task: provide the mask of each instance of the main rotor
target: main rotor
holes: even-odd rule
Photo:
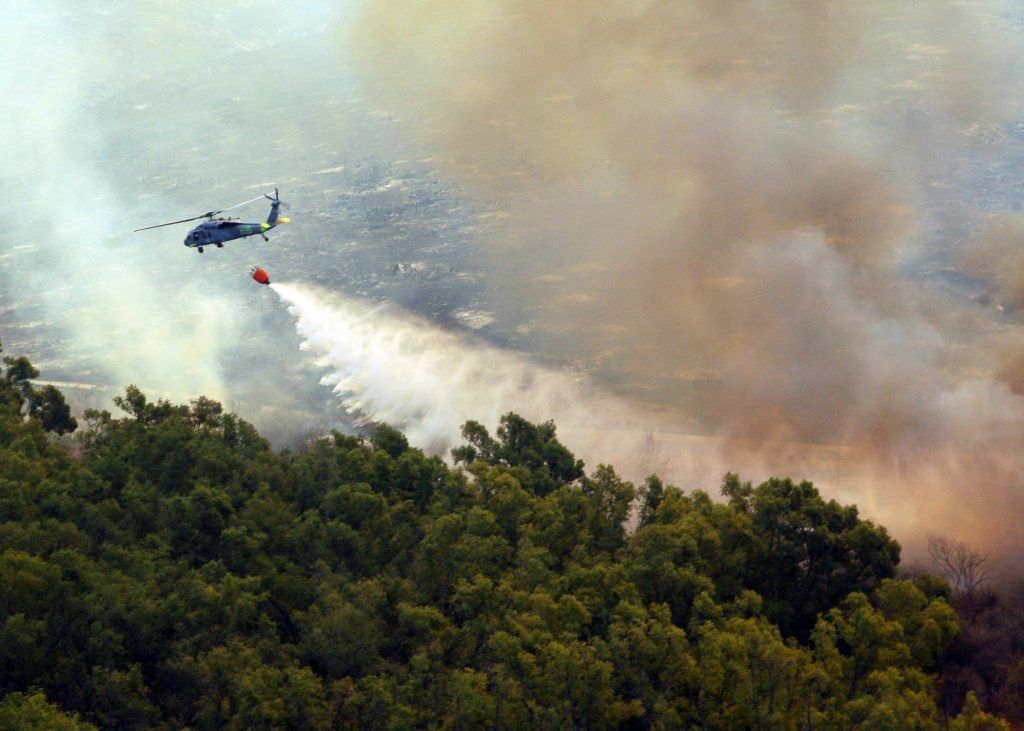
[[[207,212],[193,217],[155,225],[133,230],[136,232],[198,220],[204,218],[211,220],[218,214],[258,201],[262,198],[266,198],[272,201],[277,199],[265,194],[255,198],[217,210]]]

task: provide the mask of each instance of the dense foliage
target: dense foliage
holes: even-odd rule
[[[638,490],[605,465],[590,473],[556,438],[555,427],[506,415],[495,435],[470,421],[454,467],[410,447],[401,433],[383,425],[369,438],[334,433],[299,453],[276,453],[250,425],[203,397],[186,406],[150,401],[134,386],[116,401],[126,417],[87,411],[76,458],[45,433],[74,430],[58,392],[36,396],[23,362],[11,360],[0,384],[0,716],[8,728],[433,728],[801,728],[928,729],[945,725],[937,702],[936,671],[960,628],[944,583],[926,575],[912,582],[894,579],[900,550],[884,529],[859,518],[856,509],[824,500],[811,484],[773,479],[756,487],[727,475],[721,503],[702,492],[684,493],[652,477]],[[1001,728],[971,696],[955,728]]]

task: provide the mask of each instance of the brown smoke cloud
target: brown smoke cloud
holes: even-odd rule
[[[830,494],[855,501],[909,544],[928,532],[944,532],[994,550],[1024,546],[1024,400],[1018,325],[997,321],[984,303],[962,302],[901,274],[900,263],[936,244],[926,233],[926,188],[942,180],[977,133],[1006,118],[1017,86],[1008,65],[1021,40],[1003,17],[1003,4],[845,0],[821,4],[795,0],[660,0],[467,2],[374,0],[340,38],[358,55],[367,89],[415,128],[463,193],[508,216],[493,236],[492,280],[502,296],[528,310],[531,347],[550,355],[580,360],[626,395],[677,409],[679,424],[720,438],[732,467],[757,474],[783,471],[820,478]],[[994,263],[1019,250],[998,233],[943,245],[962,248],[964,267],[1017,303],[1024,290]],[[822,470],[821,448],[831,455]]]

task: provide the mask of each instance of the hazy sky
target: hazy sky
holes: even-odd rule
[[[182,212],[166,199],[167,189],[138,190],[151,201],[145,209],[126,203],[124,172],[113,167],[103,154],[112,131],[104,110],[120,93],[203,67],[220,57],[285,40],[304,33],[321,33],[329,15],[323,5],[305,4],[306,11],[283,10],[279,2],[220,3],[222,10],[211,10],[208,3],[110,2],[32,2],[3,3],[0,20],[11,32],[0,50],[0,94],[5,102],[0,131],[7,142],[0,153],[0,179],[13,217],[2,233],[5,273],[21,299],[42,305],[49,322],[70,332],[75,342],[102,357],[106,378],[123,383],[138,381],[182,396],[201,392],[226,397],[218,354],[222,344],[238,337],[246,325],[245,305],[237,290],[213,286],[182,267],[184,249],[129,237],[131,230],[150,222],[152,217]],[[185,106],[174,110],[183,120],[168,120],[168,129],[188,128],[187,118],[205,110]],[[214,157],[233,139],[206,140]],[[181,138],[178,151],[192,149],[202,141]],[[187,231],[174,229],[172,241],[179,242]],[[234,177],[238,171],[226,168],[223,177]],[[253,197],[240,190],[235,200]],[[196,191],[196,206],[204,192]]]

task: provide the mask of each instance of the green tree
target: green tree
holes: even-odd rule
[[[409,447],[408,441],[402,433],[390,426],[382,423],[376,427],[371,438],[371,443],[375,449],[382,450],[394,459],[398,459]]]
[[[974,692],[968,692],[961,713],[949,723],[949,731],[1010,731],[1010,725],[1005,721],[983,711]]]
[[[19,409],[26,401],[30,402],[33,394],[31,381],[39,376],[39,372],[25,356],[15,358],[5,356],[3,360],[6,366],[5,381],[8,389]]]
[[[60,435],[75,431],[78,425],[77,420],[71,416],[70,409],[65,400],[62,393],[52,385],[47,385],[34,394],[32,400],[31,415],[38,417],[44,430],[53,432]]]
[[[331,592],[317,601],[300,621],[302,631],[299,649],[304,659],[321,675],[329,679],[337,679],[347,676],[360,677],[371,674],[381,666],[380,649],[383,643],[384,628],[380,619],[362,606],[358,606]]]
[[[185,660],[185,666],[195,679],[199,691],[194,718],[188,720],[202,728],[231,728],[264,729],[288,728],[303,729],[325,729],[329,727],[330,713],[322,682],[308,669],[289,663],[282,665],[266,662],[254,648],[237,640],[225,646],[218,646],[192,660]]]
[[[903,629],[904,639],[909,646],[916,665],[927,670],[935,669],[949,646],[960,632],[959,622],[955,610],[941,597],[930,601],[914,582],[884,579],[875,593],[875,602],[879,610],[887,619],[899,622]]]
[[[640,506],[638,518],[638,527],[642,528],[650,524],[654,521],[657,511],[664,497],[665,487],[661,480],[655,475],[650,475],[645,481],[644,485],[637,491],[640,499]]]
[[[626,539],[626,522],[636,493],[632,483],[620,479],[612,467],[607,465],[600,465],[591,477],[583,476],[580,480],[580,489],[589,500],[590,514],[588,529],[594,547],[600,551],[614,552],[625,547]]]
[[[496,702],[493,696],[488,690],[488,679],[485,673],[470,669],[453,671],[449,682],[450,698],[445,725],[455,730],[484,728],[490,726],[495,716]]]
[[[866,676],[874,671],[895,667],[900,668],[910,665],[911,653],[904,641],[903,627],[897,622],[887,620],[884,615],[874,609],[866,595],[857,592],[848,596],[839,607],[830,609],[825,620],[836,630],[830,635],[833,645],[828,651],[819,646],[818,651],[832,656],[837,638],[848,651],[842,653],[842,681],[846,688],[836,687],[835,692],[852,698],[858,694],[860,684]],[[824,637],[819,630],[819,637]]]
[[[497,439],[492,438],[485,427],[474,421],[465,422],[462,429],[463,438],[470,444],[452,450],[454,461],[469,464],[479,458],[489,463],[526,468],[519,475],[524,487],[540,495],[545,495],[561,485],[571,483],[583,476],[583,462],[577,458],[556,439],[555,423],[549,421],[539,425],[532,424],[518,415],[511,412],[501,417],[496,433]]]
[[[130,384],[126,389],[124,396],[118,396],[114,398],[115,404],[130,415],[137,421],[143,424],[150,425],[158,423],[175,415],[184,416],[188,414],[188,408],[184,406],[175,406],[168,401],[159,398],[156,402],[150,402],[138,387]]]
[[[625,699],[638,702],[637,715],[651,728],[684,728],[685,721],[696,716],[693,700],[698,683],[698,667],[685,631],[672,623],[669,609],[664,603],[648,606],[623,601],[616,606],[609,632],[610,659],[615,668],[619,695]]]
[[[723,481],[722,492],[729,500],[730,506],[751,518],[756,541],[744,584],[764,597],[767,616],[780,626],[785,634],[807,638],[819,614],[836,605],[850,592],[869,592],[884,579],[894,577],[899,560],[900,547],[883,528],[859,519],[856,506],[841,506],[833,500],[825,501],[810,482],[794,483],[790,480],[773,478],[754,488],[729,473]]]
[[[43,693],[37,691],[28,694],[12,693],[0,700],[0,726],[7,731],[95,731],[97,727],[79,720],[77,714],[65,713],[58,707],[48,702]]]

